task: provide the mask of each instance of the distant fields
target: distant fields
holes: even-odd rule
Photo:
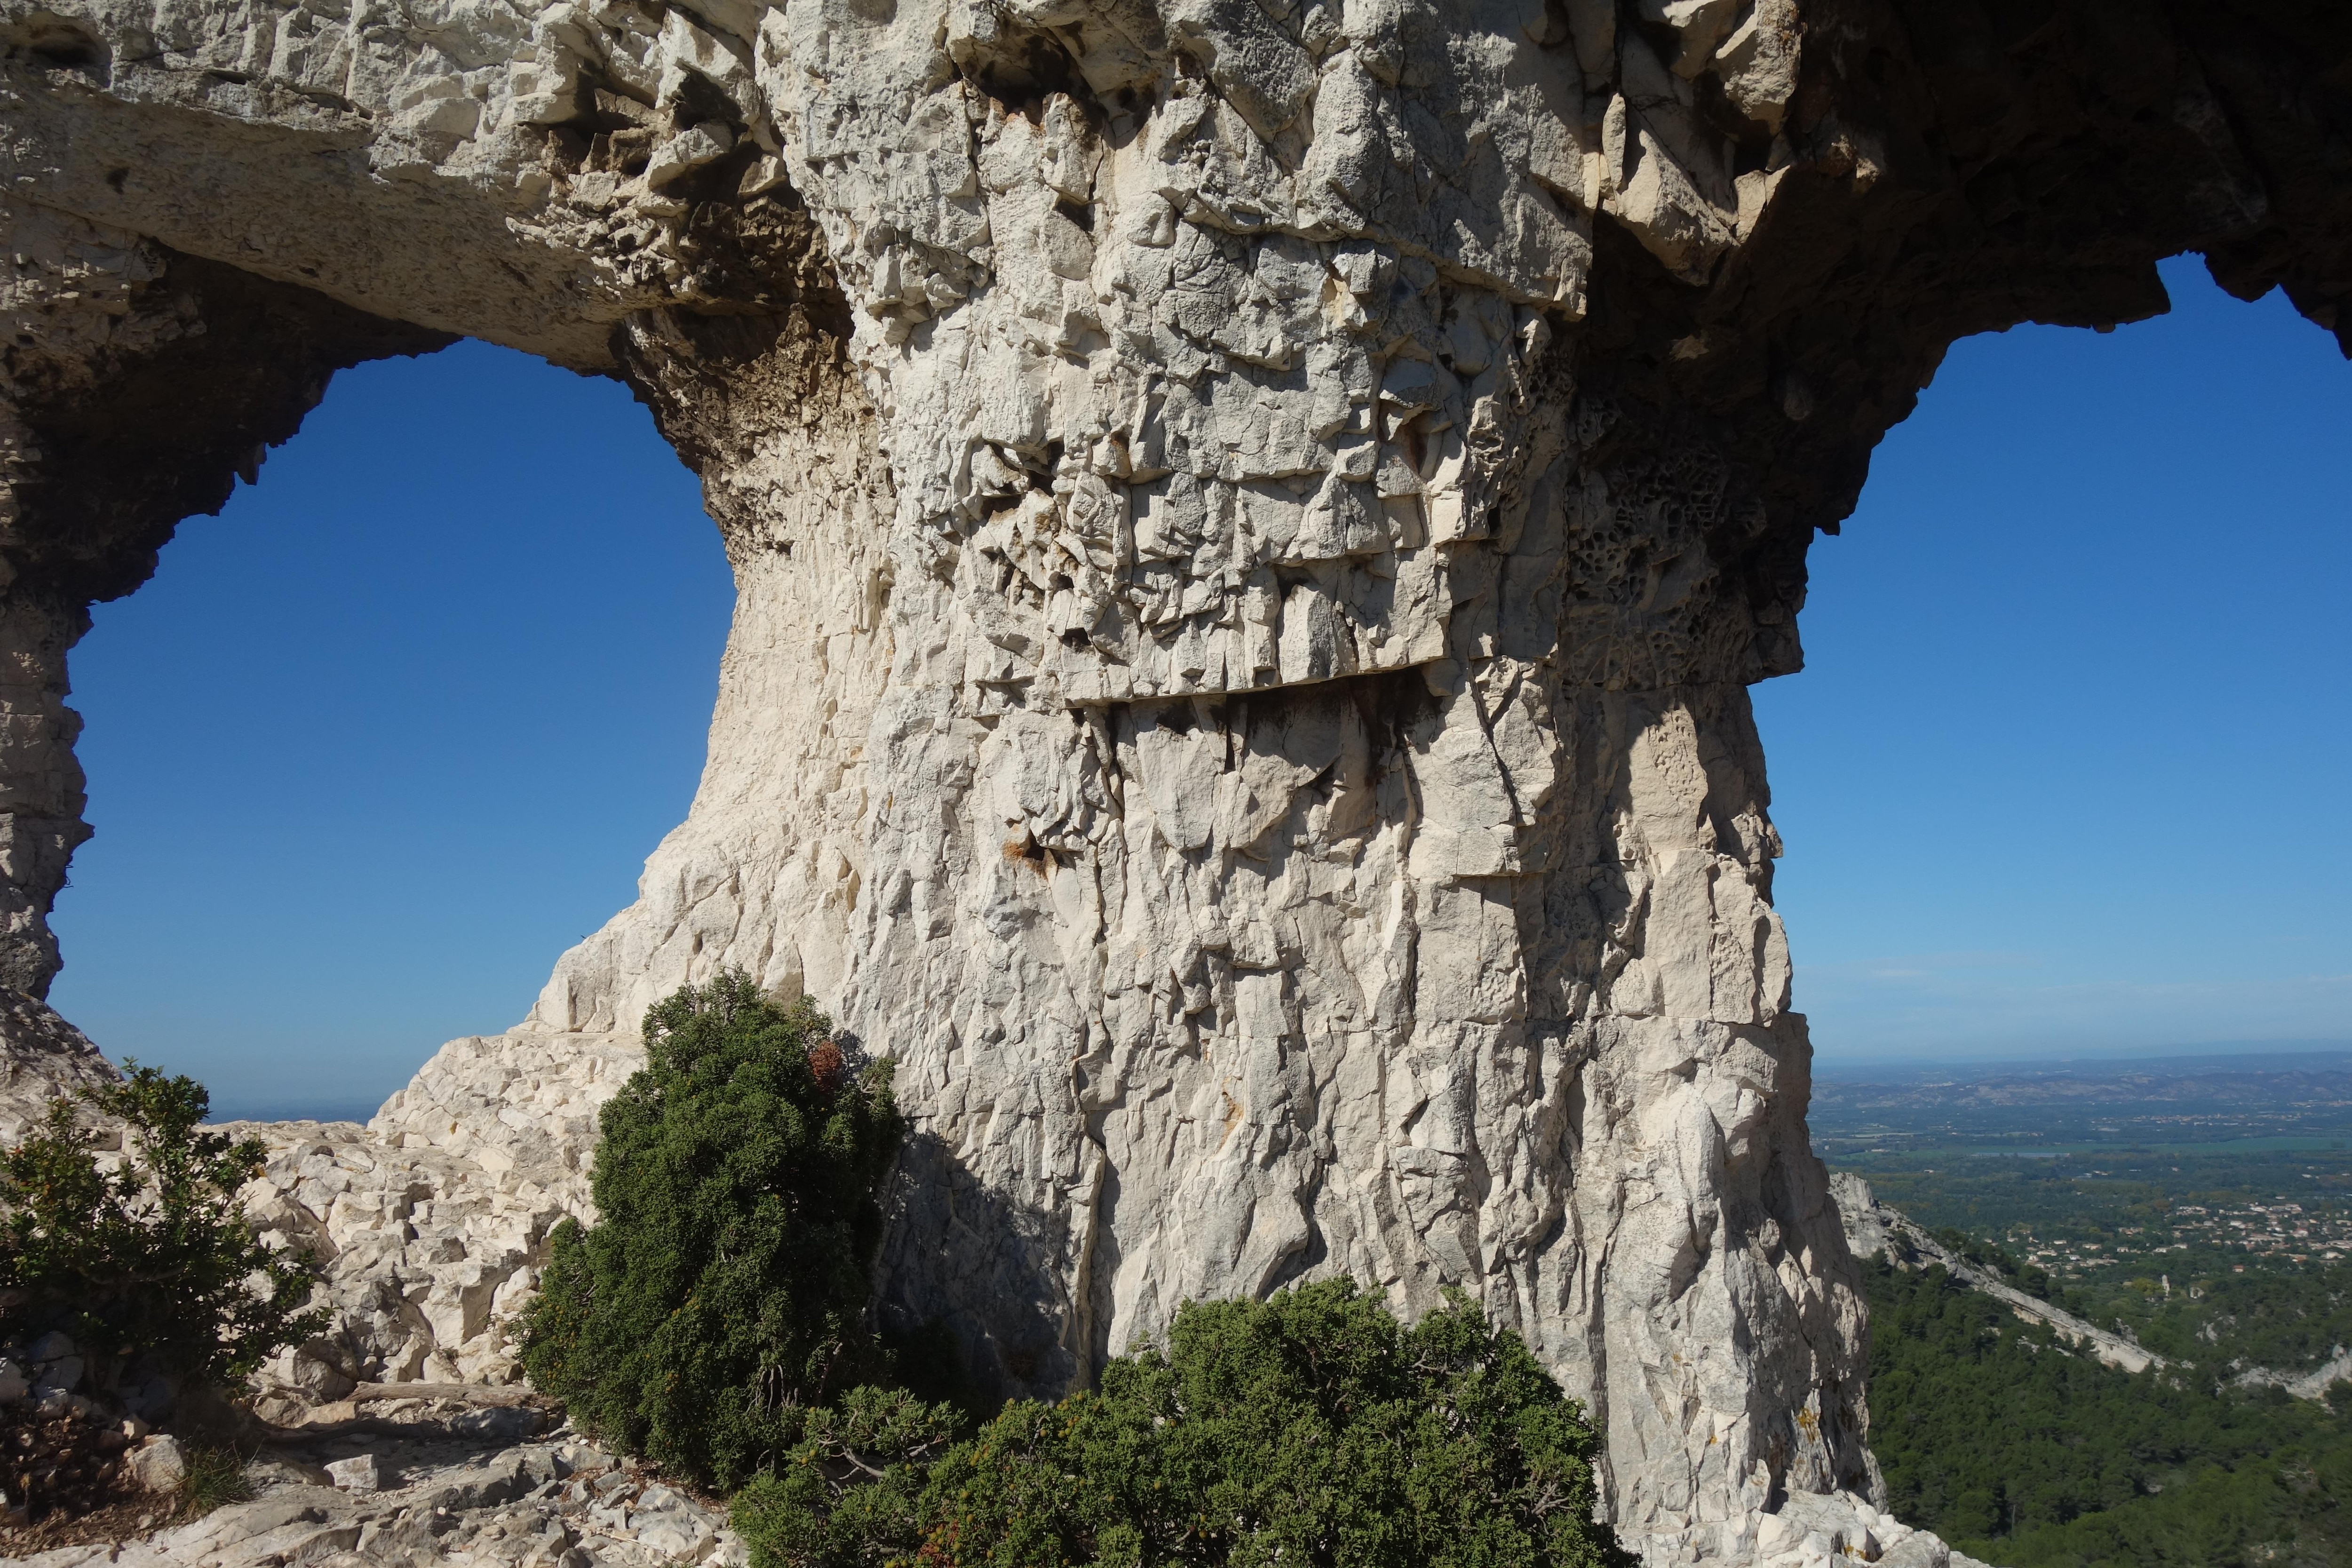
[[[1872,1436],[1898,1511],[1992,1563],[2021,1568],[2352,1563],[2352,1384],[2339,1383],[2326,1400],[2298,1400],[2246,1373],[2308,1374],[2352,1344],[2352,1057],[2275,1063],[2123,1064],[2121,1070],[2060,1068],[1824,1080],[1814,1098],[1815,1142],[1832,1165],[1863,1173],[1884,1199],[2004,1271],[2014,1284],[2136,1340],[2173,1364],[2136,1376],[2102,1366],[1941,1274],[1865,1266],[1874,1319]]]

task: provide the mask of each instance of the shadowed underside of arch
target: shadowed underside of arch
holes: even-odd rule
[[[983,1379],[1010,1393],[1066,1388],[1178,1302],[1349,1270],[1416,1310],[1459,1283],[1517,1327],[1607,1424],[1612,1513],[1660,1563],[1751,1554],[1760,1511],[1791,1492],[1869,1491],[1861,1300],[1803,1122],[1810,1058],[1769,884],[1777,844],[1745,687],[1798,668],[1806,542],[1851,510],[1871,452],[1958,336],[2029,321],[2105,326],[2164,310],[2155,261],[2193,249],[2242,298],[2277,287],[2352,353],[2352,18],[2328,4],[1564,0],[1263,6],[1252,1],[619,0],[509,7],[0,5],[8,335],[0,399],[2,981],[38,997],[58,963],[44,919],[83,828],[63,663],[92,602],[136,588],[170,531],[292,429],[335,367],[475,334],[629,382],[702,479],[740,588],[703,786],[625,912],[562,959],[530,1019],[499,1041],[453,1045],[434,1070],[494,1060],[479,1106],[593,1080],[652,998],[730,964],[814,994],[899,1069],[919,1130],[898,1174],[880,1310],[950,1328]],[[503,1368],[499,1311],[349,1333],[353,1355]],[[467,1149],[530,1140],[530,1117],[422,1113],[424,1081],[378,1125]],[[526,1284],[535,1233],[500,1267]]]

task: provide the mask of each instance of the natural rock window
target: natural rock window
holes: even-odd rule
[[[79,850],[51,922],[67,959],[49,1000],[109,1047],[198,1076],[228,1116],[368,1115],[441,1039],[509,1025],[527,1008],[549,961],[631,899],[645,854],[687,813],[700,771],[734,585],[698,486],[625,387],[476,342],[338,372],[320,406],[215,516],[189,519],[161,552],[155,577],[131,595],[99,605],[68,663],[95,837]]]

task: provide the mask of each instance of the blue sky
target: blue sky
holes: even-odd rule
[[[2352,365],[2276,294],[2250,306],[2229,299],[2189,259],[2165,266],[2173,312],[2108,334],[2030,327],[1957,343],[1913,416],[1880,446],[1861,505],[1840,536],[1815,542],[1803,633],[1809,668],[1755,691],[1786,851],[1775,886],[1797,963],[1797,999],[1823,1058],[2153,1053],[2191,1044],[2352,1039]]]
[[[520,354],[468,342],[428,359],[379,362],[340,374],[303,428],[217,516],[186,521],[146,588],[95,611],[95,626],[70,660],[96,837],[78,853],[56,920],[67,963],[50,999],[104,1047],[203,1078],[224,1114],[370,1110],[448,1037],[502,1030],[522,1018],[557,955],[631,900],[645,855],[686,814],[699,771],[733,589],[716,530],[701,511],[698,485],[619,384],[579,377]]]
[[[1806,671],[1756,691],[1787,854],[1776,886],[1797,959],[1797,995],[1824,1058],[2145,1054],[2227,1041],[2352,1041],[2352,851],[2342,818],[2352,750],[2352,489],[2345,480],[2352,369],[2277,297],[2249,307],[2219,294],[2194,262],[2168,266],[2175,313],[2106,335],[2031,327],[1957,344],[1913,418],[1883,445],[1857,516],[1813,549]],[[698,773],[732,591],[694,484],[623,388],[471,343],[342,373],[305,427],[217,517],[186,522],[148,588],[98,611],[72,667],[97,837],[80,851],[56,920],[68,963],[51,999],[106,1047],[205,1079],[223,1114],[364,1113],[448,1037],[505,1028],[524,1014],[557,953],[630,900],[645,854],[685,813]]]

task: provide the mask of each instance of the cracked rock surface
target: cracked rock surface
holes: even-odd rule
[[[246,1194],[248,1210],[269,1241],[308,1248],[326,1265],[325,1294],[337,1308],[337,1323],[326,1335],[281,1354],[268,1370],[267,1382],[300,1402],[341,1400],[360,1383],[511,1383],[520,1376],[512,1323],[534,1287],[549,1234],[564,1216],[593,1217],[586,1192],[599,1108],[644,1060],[634,1042],[569,1040],[559,1062],[506,1037],[459,1039],[447,1045],[368,1123],[229,1124],[234,1131],[263,1138],[270,1152],[266,1169]]]
[[[2031,320],[2103,326],[2163,309],[2155,260],[2193,248],[2241,295],[2281,286],[2311,320],[2352,342],[2352,17],[2327,5],[1937,0],[0,0],[0,980],[37,997],[58,963],[45,916],[84,828],[64,660],[94,601],[134,589],[180,517],[214,507],[348,363],[476,335],[628,382],[701,479],[739,585],[702,787],[623,913],[568,954],[515,1032],[454,1044],[368,1128],[281,1128],[266,1201],[279,1230],[332,1246],[345,1327],[279,1370],[320,1398],[341,1379],[511,1375],[505,1330],[550,1223],[581,1205],[586,1138],[648,1003],[729,965],[817,999],[871,1049],[893,1055],[915,1131],[894,1180],[877,1308],[898,1324],[944,1323],[986,1387],[1054,1394],[1167,1321],[1177,1302],[1351,1271],[1417,1312],[1458,1285],[1521,1332],[1605,1426],[1609,1511],[1654,1563],[1782,1553],[1798,1500],[1870,1497],[1862,1305],[1837,1212],[1803,1130],[1810,1051],[1769,886],[1780,848],[1746,686],[1798,668],[1806,543],[1849,511],[1873,447],[1958,336]]]

